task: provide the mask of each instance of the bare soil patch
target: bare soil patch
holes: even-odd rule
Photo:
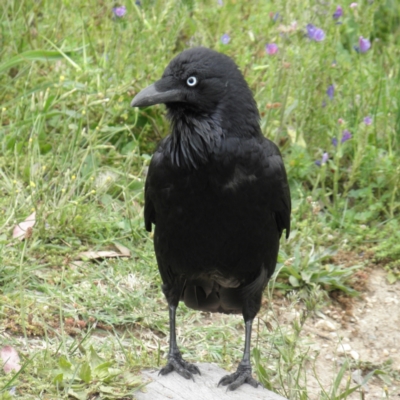
[[[311,354],[315,359],[315,363],[309,363],[307,368],[309,393],[310,399],[320,399],[321,384],[328,393],[329,388],[343,363],[348,359],[353,371],[352,377],[348,374],[343,380],[343,384],[350,377],[354,384],[357,379],[357,374],[363,376],[374,369],[387,370],[390,381],[385,382],[379,377],[373,377],[364,388],[363,400],[388,399],[386,398],[400,399],[400,282],[390,286],[386,279],[386,272],[379,268],[368,271],[368,278],[362,294],[359,298],[353,299],[343,297],[307,320],[303,328],[302,337],[311,344]],[[289,322],[292,317],[283,313],[280,319],[282,324]],[[360,399],[360,393],[353,393],[348,399]]]

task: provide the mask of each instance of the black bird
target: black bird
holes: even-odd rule
[[[197,367],[183,360],[176,341],[175,314],[180,300],[192,309],[211,312],[242,313],[245,323],[245,345],[243,357],[235,373],[223,377],[219,383],[233,391],[245,382],[257,388],[258,383],[252,376],[250,357],[250,344],[252,323],[261,306],[262,293],[276,266],[280,238],[284,229],[289,236],[291,203],[285,168],[278,147],[262,135],[259,124],[259,114],[250,89],[235,63],[228,56],[206,48],[198,47],[184,51],[173,59],[164,71],[162,78],[136,95],[130,106],[143,107],[162,103],[166,105],[172,129],[171,134],[162,140],[151,160],[145,186],[145,206],[144,211],[145,227],[150,232],[155,224],[154,246],[160,274],[163,282],[162,289],[168,302],[170,323],[170,346],[167,365],[159,372],[164,375],[174,370],[187,379],[200,372]]]

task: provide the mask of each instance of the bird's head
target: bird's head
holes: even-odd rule
[[[223,54],[204,47],[198,47],[183,51],[172,60],[164,71],[161,79],[143,90],[135,96],[131,103],[131,107],[144,107],[162,103],[166,104],[171,119],[179,119],[182,115],[186,115],[210,117],[235,124],[239,123],[238,118],[242,115],[246,116],[247,121],[253,116],[258,121],[258,111],[251,92],[247,84],[237,66],[231,58]]]

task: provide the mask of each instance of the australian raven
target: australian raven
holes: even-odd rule
[[[144,216],[146,229],[150,232],[154,223],[154,248],[163,284],[162,289],[168,302],[170,323],[170,346],[167,365],[160,370],[162,375],[175,371],[186,378],[193,378],[193,374],[200,373],[197,367],[183,360],[176,341],[175,322],[176,309],[180,300],[192,309],[211,312],[242,313],[245,323],[245,344],[243,358],[235,373],[223,377],[219,383],[233,390],[245,382],[257,388],[258,382],[253,379],[250,361],[250,343],[252,323],[261,305],[262,293],[275,269],[281,235],[284,229],[289,236],[291,203],[285,168],[278,147],[262,135],[259,124],[259,113],[251,92],[236,64],[227,56],[202,46],[184,51],[173,59],[164,71],[162,78],[136,95],[131,104],[135,108],[165,103],[171,124],[171,134],[161,141],[151,161],[146,179]]]

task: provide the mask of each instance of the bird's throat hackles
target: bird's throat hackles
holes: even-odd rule
[[[208,161],[210,156],[215,148],[220,142],[223,137],[223,131],[221,127],[220,122],[217,117],[212,117],[204,115],[180,115],[177,119],[174,114],[170,113],[172,125],[172,133],[169,139],[168,144],[171,157],[171,163],[179,167],[185,167],[191,169],[198,169],[200,165],[204,164]]]

